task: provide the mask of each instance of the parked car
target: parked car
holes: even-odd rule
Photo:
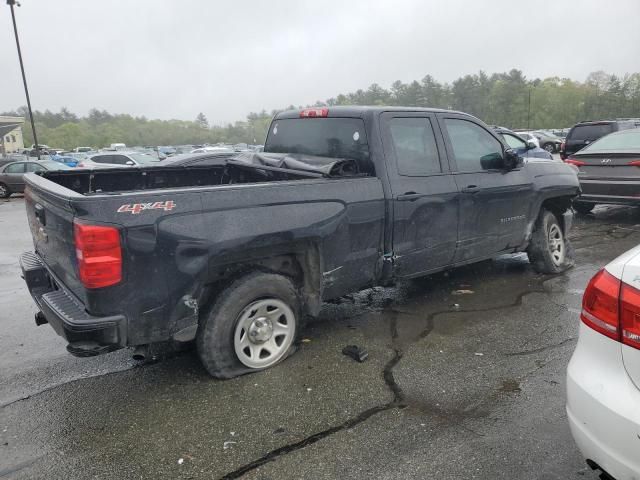
[[[69,342],[68,351],[79,356],[95,355],[127,346],[143,346],[168,340],[195,341],[200,358],[210,375],[227,378],[268,368],[287,357],[302,329],[302,318],[319,314],[322,302],[366,287],[416,277],[514,252],[527,252],[534,270],[547,273],[563,272],[572,262],[567,234],[572,222],[571,200],[580,192],[575,169],[558,161],[525,162],[490,128],[474,117],[458,112],[402,107],[333,107],[286,111],[276,114],[268,131],[264,155],[283,156],[305,166],[305,170],[230,161],[223,165],[166,167],[129,170],[50,172],[42,176],[27,175],[26,209],[35,250],[20,257],[24,278],[40,311],[35,318],[38,325],[48,322]],[[358,166],[347,174],[332,174],[333,167],[345,162]]]
[[[111,152],[105,152],[92,155],[80,161],[77,166],[80,168],[104,168],[133,167],[160,163],[160,159],[152,155],[135,152],[118,151],[117,153]]]
[[[177,154],[160,163],[160,166],[165,167],[170,167],[196,165],[204,166],[207,165],[226,165],[226,160],[237,154],[237,152],[217,151],[191,154]]]
[[[564,141],[570,129],[569,128],[566,128],[562,129],[554,129],[550,130],[551,133],[557,137]]]
[[[562,139],[558,137],[549,130],[536,130],[531,132],[538,140],[541,148],[542,148],[550,153],[554,153],[559,152],[562,144]]]
[[[540,148],[540,143],[537,137],[531,133],[530,132],[522,131],[517,131],[513,131],[525,140],[525,141],[529,142],[532,142],[538,148]]]
[[[578,174],[582,191],[580,197],[574,201],[574,208],[581,213],[588,213],[598,204],[611,204],[640,205],[640,128],[629,130],[622,130],[603,137],[570,156],[564,161],[579,168]]]
[[[49,155],[49,160],[61,163],[66,165],[70,167],[76,167],[79,162],[79,160],[73,156],[69,155],[71,154],[62,155],[59,154]]]
[[[0,198],[7,198],[14,193],[23,193],[25,186],[24,177],[26,173],[59,170],[66,170],[71,168],[62,163],[50,161],[19,161],[6,164],[0,168]]]
[[[583,296],[579,339],[567,370],[567,413],[572,434],[579,448],[590,467],[601,470],[603,474],[600,478],[624,480],[640,479],[640,263],[640,245],[616,259],[595,275],[588,284]]]
[[[509,147],[513,149],[521,156],[526,159],[539,158],[549,160],[553,160],[552,154],[545,150],[539,147],[531,140],[527,141],[514,132],[504,127],[494,126],[494,130],[499,136]]]
[[[640,124],[637,125],[635,120],[628,120],[582,121],[571,128],[564,142],[561,147],[560,156],[564,160],[591,143],[608,134],[622,130],[637,128]]]

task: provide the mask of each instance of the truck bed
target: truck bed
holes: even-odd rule
[[[263,182],[287,181],[320,178],[324,177],[322,173],[298,171],[274,167],[248,165],[228,159],[224,164],[201,166],[180,166],[174,167],[164,166],[145,168],[117,168],[97,170],[84,169],[38,172],[39,175],[59,185],[82,195],[106,194],[141,190],[188,187],[198,187]]]

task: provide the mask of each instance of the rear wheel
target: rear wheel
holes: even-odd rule
[[[11,191],[9,189],[5,184],[1,183],[0,184],[0,198],[7,198],[11,195]]]
[[[594,209],[595,205],[594,203],[590,203],[575,201],[572,205],[573,207],[578,213],[583,214],[588,214]]]
[[[219,294],[217,299],[203,319],[198,331],[197,346],[199,356],[208,373],[218,378],[228,378],[265,369],[277,364],[293,352],[295,340],[300,328],[300,302],[295,288],[289,279],[281,275],[268,273],[256,272],[236,280],[229,287]]]
[[[548,152],[550,153],[554,153],[555,151],[555,147],[553,143],[545,143],[542,148]]]
[[[573,250],[568,240],[565,236],[561,225],[556,216],[551,212],[547,210],[542,210],[534,228],[530,244],[527,250],[530,261],[534,269],[540,273],[553,274],[560,273],[573,266]]]

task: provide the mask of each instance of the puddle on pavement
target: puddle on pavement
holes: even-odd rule
[[[417,341],[427,336],[434,327],[434,318],[448,312],[467,313],[513,307],[519,305],[523,296],[533,292],[545,292],[544,282],[551,277],[537,274],[531,268],[526,254],[503,255],[497,259],[463,267],[413,280],[398,282],[395,286],[386,288],[378,287],[362,291],[325,305],[317,322],[330,321],[340,322],[348,321],[350,327],[367,330],[373,320],[381,318],[393,332],[395,344],[403,345]],[[449,317],[446,322],[438,322],[438,333],[445,335],[455,334],[469,319],[469,314],[453,318]]]

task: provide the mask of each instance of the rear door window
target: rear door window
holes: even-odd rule
[[[27,172],[33,172],[44,171],[45,169],[44,167],[36,163],[28,163],[27,166]]]
[[[127,157],[122,155],[112,155],[110,161],[111,159],[110,163],[120,165],[126,165],[128,161],[130,161],[131,160]]]
[[[98,163],[106,164],[113,163],[111,160],[113,156],[109,155],[101,155],[99,156],[95,156],[90,159],[92,161]]]
[[[581,125],[574,127],[574,128],[570,135],[570,140],[576,140],[581,141],[588,140],[592,141],[600,138],[612,132],[613,130],[613,124],[596,124],[592,125]]]
[[[430,119],[417,117],[401,118],[396,117],[389,120],[389,128],[397,160],[398,174],[409,176],[420,176],[438,173],[442,171],[435,137]]]

